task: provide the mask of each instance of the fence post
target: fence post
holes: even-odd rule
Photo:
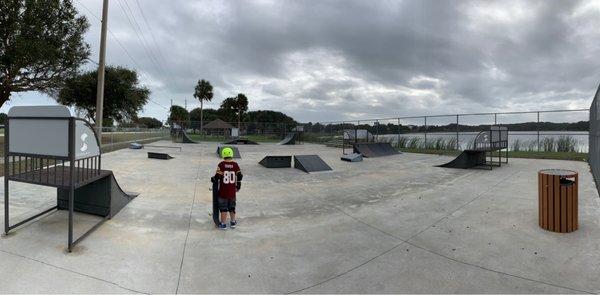
[[[540,112],[537,112],[538,116],[537,130],[538,142],[538,153],[540,150]]]
[[[333,123],[330,123],[330,141],[333,143],[334,138],[333,133],[334,135],[333,128]]]
[[[359,142],[357,140],[357,131],[359,127],[360,123],[360,119],[359,121],[358,119],[356,127],[354,128],[355,130],[355,143]],[[367,134],[367,141],[369,141],[368,132]]]
[[[423,146],[426,150],[427,146],[427,116],[424,116],[424,129],[425,127],[424,134],[424,144]]]
[[[457,113],[456,118],[456,149],[459,150],[460,150],[459,139],[459,116]]]
[[[376,140],[374,141],[378,142],[379,140],[379,121],[377,120],[375,120],[376,128]]]
[[[497,125],[497,113],[494,113],[494,125]]]
[[[398,125],[398,130],[397,143],[397,147],[399,150],[400,146],[400,136],[401,132],[400,123],[400,118],[397,119]]]

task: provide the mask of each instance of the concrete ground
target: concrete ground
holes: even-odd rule
[[[73,253],[66,253],[67,221],[65,212],[54,212],[17,229],[0,239],[0,292],[87,293],[378,293],[394,292],[429,293],[543,293],[600,292],[600,201],[586,163],[564,161],[511,159],[509,164],[493,171],[452,169],[433,167],[452,159],[444,156],[412,154],[367,159],[359,164],[339,161],[341,150],[317,145],[278,146],[273,144],[239,147],[243,157],[239,162],[245,174],[243,187],[238,196],[239,225],[237,229],[222,231],[215,229],[210,216],[211,206],[210,178],[218,161],[215,144],[176,144],[161,142],[155,145],[183,146],[183,150],[161,149],[176,157],[169,161],[148,159],[145,150],[121,150],[103,155],[103,168],[113,170],[121,187],[142,194],[76,247]],[[554,167],[577,170],[580,174],[579,200],[580,226],[578,231],[567,234],[552,233],[538,228],[537,170]],[[11,222],[53,205],[55,189],[11,182]],[[319,154],[335,171],[309,174],[292,168],[266,169],[257,162],[266,155]],[[80,233],[98,218],[77,214],[76,228]]]

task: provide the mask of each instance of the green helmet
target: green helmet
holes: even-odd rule
[[[226,147],[221,150],[221,157],[224,158],[233,158],[234,154],[233,149],[229,147]]]

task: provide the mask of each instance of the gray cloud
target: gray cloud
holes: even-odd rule
[[[108,62],[137,68],[143,75],[143,80],[153,91],[153,100],[168,107],[171,98],[179,105],[188,99],[188,106],[196,106],[191,95],[196,81],[202,78],[210,80],[215,87],[215,100],[209,106],[216,107],[223,98],[242,92],[249,96],[251,109],[273,109],[283,111],[302,121],[321,121],[368,117],[387,117],[403,115],[551,109],[587,107],[600,80],[599,69],[600,5],[590,2],[566,1],[285,1],[237,1],[141,0],[143,15],[134,0],[111,0],[109,27],[134,59],[129,58],[113,37],[109,37]],[[100,15],[101,0],[80,0],[77,7],[91,19],[92,27],[86,38],[93,48],[97,48],[100,24],[81,4]],[[145,50],[126,17],[131,17],[128,5],[142,29],[145,41],[152,54]],[[144,113],[163,119],[167,116],[166,111],[155,104],[149,104]],[[147,18],[151,28],[147,27],[143,17]]]

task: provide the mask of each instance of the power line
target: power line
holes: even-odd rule
[[[126,0],[119,0],[119,4],[130,25],[136,34],[140,43],[154,65],[163,76],[167,80],[174,85],[173,81],[171,79],[172,75],[166,71],[164,67],[158,58],[154,53],[145,36],[142,29],[137,20],[133,11],[129,5]],[[127,13],[128,10],[131,15],[131,19]],[[123,7],[123,1],[125,5]],[[125,7],[128,9],[126,11]]]
[[[109,27],[108,30],[111,35],[118,45],[125,53],[131,60],[137,68],[141,68],[139,63],[137,61],[129,52],[126,48],[112,31]],[[103,20],[99,17],[90,9],[80,1],[78,0],[74,0],[76,1],[91,15],[95,18],[100,22]],[[149,98],[147,100],[157,105],[166,110],[170,109],[157,102]],[[89,61],[99,66],[98,62],[95,61],[89,58],[85,58]]]
[[[137,20],[133,11],[126,0],[122,1],[122,3],[124,3],[127,8],[127,9],[131,15],[133,22],[137,28],[140,34],[144,44],[151,56],[159,67],[160,67],[163,72],[165,72],[160,62],[154,53],[151,46],[149,46],[143,31]],[[134,29],[135,31],[135,26]]]
[[[111,31],[109,27],[108,30],[111,35],[115,40],[119,46],[133,62],[137,68],[141,68],[138,63],[129,52],[112,31]],[[80,1],[76,0],[79,4],[95,18],[100,22],[102,22],[101,18],[99,17],[91,10]]]
[[[163,72],[160,68],[160,66],[153,57],[142,38],[136,27],[133,23],[121,1],[117,1],[122,10],[122,11],[137,37],[143,50],[145,51],[153,65],[158,71],[159,72]]]
[[[151,26],[146,17],[143,11],[142,7],[139,2],[139,0],[136,0],[136,4],[144,21],[146,25],[149,30],[153,42],[157,50],[157,51],[162,58],[162,59],[166,61],[166,59],[162,53],[162,52],[160,49],[160,47],[157,42]]]
[[[150,26],[148,21],[143,12],[143,10],[138,0],[136,4],[149,32],[151,35],[153,43],[149,42],[146,37],[143,30],[134,13],[133,10],[126,0],[123,0],[124,3],[132,17],[134,23],[137,27],[145,44],[152,56],[160,67],[165,74],[166,72],[166,79],[174,85],[173,80],[171,80],[174,76],[166,65],[167,64],[166,59],[162,53]]]

